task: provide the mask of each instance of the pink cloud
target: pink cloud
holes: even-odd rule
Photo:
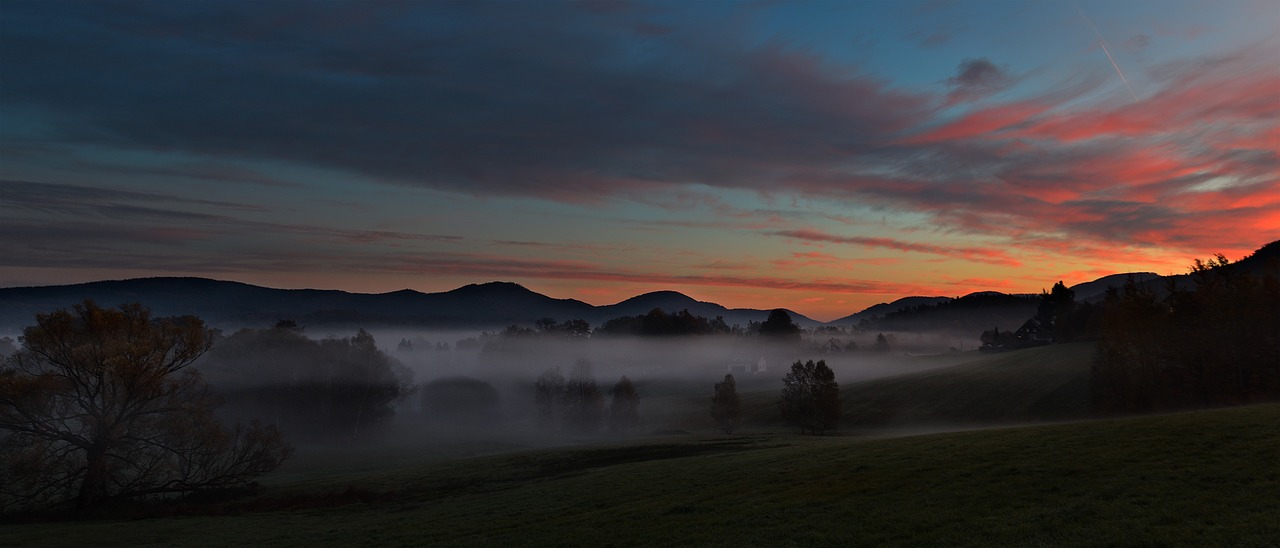
[[[927,253],[971,261],[1012,266],[1018,266],[1020,263],[1001,251],[974,247],[950,247],[901,241],[888,238],[860,237],[850,237],[838,236],[814,230],[801,229],[803,230],[788,230],[773,232],[774,235],[806,241],[856,245],[869,247],[895,249],[901,251]]]

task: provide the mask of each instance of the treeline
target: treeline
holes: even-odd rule
[[[611,400],[606,410],[605,398],[594,377],[591,364],[585,360],[577,360],[567,379],[557,366],[543,371],[534,382],[534,399],[539,427],[544,430],[560,430],[581,434],[597,433],[604,424],[611,433],[625,434],[639,425],[638,405],[639,395],[632,381],[625,375],[609,390]]]
[[[579,319],[558,322],[552,318],[544,318],[536,321],[532,327],[512,325],[499,332],[485,332],[480,339],[486,347],[501,346],[503,339],[528,339],[542,337],[586,338],[596,336],[642,336],[651,337],[713,335],[760,336],[774,338],[799,338],[803,330],[795,324],[789,313],[782,309],[773,310],[763,322],[751,321],[744,327],[738,324],[729,325],[721,315],[711,319],[693,314],[686,309],[673,313],[669,313],[660,308],[654,308],[645,314],[612,318],[593,330],[587,321]]]
[[[1164,299],[1148,286],[1131,282],[1107,293],[1100,316],[1100,338],[1097,358],[1092,368],[1091,385],[1094,405],[1100,412],[1148,412],[1280,400],[1280,268],[1274,262],[1264,271],[1237,269],[1221,255],[1207,262],[1197,260],[1191,272],[1192,289],[1180,289],[1171,281]]]
[[[1042,292],[1034,315],[1026,321],[1016,330],[1007,329],[1002,332],[998,327],[982,332],[980,339],[983,344],[982,350],[1005,350],[1045,344],[1098,339],[1099,333],[1099,307],[1089,302],[1077,302],[1073,291],[1059,280],[1049,292]]]
[[[839,389],[834,373],[823,360],[816,361],[794,362],[786,376],[782,380],[783,386],[778,404],[782,421],[789,426],[798,427],[802,435],[808,433],[819,435],[838,427],[842,411]],[[741,402],[737,389],[735,375],[727,374],[722,381],[714,385],[709,414],[725,434],[731,434],[739,428],[743,418]]]
[[[290,321],[283,321],[268,329],[243,329],[215,340],[212,350],[197,365],[211,385],[225,401],[224,414],[243,419],[258,419],[283,429],[291,439],[316,440],[354,437],[394,417],[396,402],[413,389],[411,372],[379,349],[372,335],[361,329],[353,337],[313,339],[306,336],[301,327]]]
[[[721,316],[711,319],[695,315],[685,310],[670,315],[658,307],[643,315],[618,317],[607,321],[596,330],[596,334],[613,335],[664,336],[683,335],[745,334],[745,330],[728,325]]]

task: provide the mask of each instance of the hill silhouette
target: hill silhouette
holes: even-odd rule
[[[851,323],[856,324],[865,318],[869,319],[875,316],[881,316],[907,308],[925,305],[934,305],[951,300],[951,297],[938,296],[934,297],[916,296],[899,298],[889,303],[880,303],[869,307],[859,312],[840,318],[828,323],[838,325],[843,325]]]
[[[642,294],[611,305],[596,306],[574,299],[559,299],[540,294],[516,283],[499,281],[467,285],[447,292],[425,293],[408,289],[380,294],[362,294],[335,290],[266,288],[239,282],[192,277],[156,277],[51,286],[0,288],[0,334],[12,334],[33,321],[35,314],[69,307],[88,298],[106,306],[137,302],[150,307],[158,316],[198,315],[214,326],[270,325],[281,319],[292,319],[303,325],[402,325],[491,329],[513,324],[528,325],[541,318],[584,319],[595,327],[612,318],[645,314],[656,307],[673,314],[682,310],[711,319],[721,315],[729,325],[763,321],[770,310],[731,308],[712,302],[699,301],[676,291],[659,291]],[[1014,295],[987,291],[959,297],[912,296],[873,306],[825,324],[844,326],[874,317],[873,329],[908,331],[939,329],[1016,329],[1034,310],[1038,295]],[[1193,285],[1188,274],[1163,276],[1144,272],[1112,275],[1072,286],[1077,301],[1099,300],[1108,287],[1121,287],[1130,277],[1164,295],[1170,283],[1185,289]],[[1274,241],[1229,266],[1231,271],[1254,273],[1280,267],[1280,241]],[[788,309],[794,321],[806,329],[824,324]]]
[[[453,328],[494,329],[514,324],[526,326],[543,317],[559,320],[583,319],[595,326],[615,317],[644,314],[656,307],[672,313],[682,310],[710,318],[722,315],[727,323],[746,325],[750,321],[764,321],[769,310],[730,309],[714,303],[703,302],[670,290],[641,295],[612,305],[596,306],[573,299],[555,299],[511,282],[472,284],[441,293],[423,293],[409,289],[379,294],[363,294],[332,290],[266,288],[243,283],[202,278],[158,277],[55,286],[0,288],[0,329],[14,333],[33,321],[35,314],[69,307],[89,298],[106,307],[137,302],[149,307],[159,316],[198,315],[214,326],[270,325],[281,319],[291,319],[303,325],[408,325]],[[809,328],[821,323],[791,311],[794,321]]]
[[[676,291],[657,291],[636,296],[612,305],[598,307],[603,322],[617,317],[642,315],[655,308],[659,308],[669,313],[675,313],[687,309],[691,314],[711,319],[722,316],[729,325],[737,324],[745,327],[751,321],[762,322],[768,315],[768,310],[743,308],[731,309],[716,303],[697,300]],[[803,327],[812,327],[824,324],[794,311],[787,310],[794,322]]]

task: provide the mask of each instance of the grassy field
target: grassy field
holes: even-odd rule
[[[854,428],[918,425],[942,425],[965,426],[998,423],[1017,423],[1081,419],[1089,415],[1088,377],[1095,349],[1095,343],[1086,342],[1047,346],[994,354],[969,353],[970,359],[957,365],[918,373],[873,380],[842,387],[842,398],[844,403],[843,426]]]
[[[268,481],[261,495],[199,508],[199,515],[0,526],[0,546],[81,545],[242,545],[265,546],[328,545],[589,545],[593,546],[718,545],[769,546],[810,545],[1009,546],[1046,545],[1277,545],[1280,533],[1280,404],[1161,416],[884,439],[857,437],[805,437],[783,434],[651,438],[624,443],[541,450],[459,460],[415,461],[402,455],[381,468],[341,464],[341,458],[301,460]],[[167,510],[184,513],[179,504]]]
[[[852,431],[922,429],[961,429],[994,425],[1012,425],[1051,421],[1079,420],[1089,416],[1088,376],[1096,344],[1087,342],[1055,345],[994,354],[976,352],[895,358],[908,373],[855,382],[841,381],[842,416],[841,428]],[[780,420],[777,406],[781,381],[763,384],[772,378],[739,385],[748,427],[756,429],[777,428]],[[704,399],[697,402],[705,409]]]

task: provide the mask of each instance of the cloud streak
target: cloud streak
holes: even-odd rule
[[[924,253],[977,262],[1010,266],[1018,266],[1022,264],[1001,251],[974,247],[951,247],[909,242],[888,238],[851,236],[839,236],[813,230],[786,230],[773,232],[772,235],[812,242],[846,244],[874,248],[894,249],[899,251]]]

